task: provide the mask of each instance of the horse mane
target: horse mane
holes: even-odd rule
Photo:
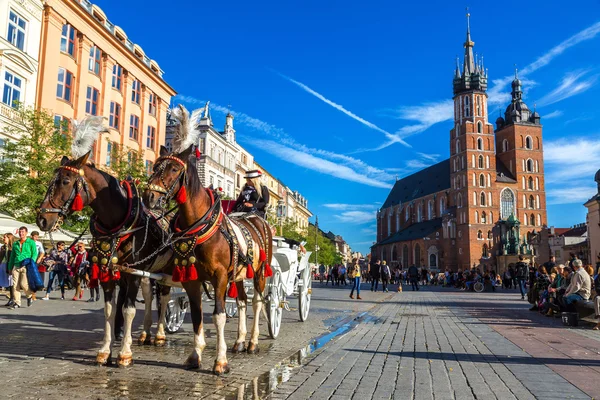
[[[195,156],[194,152],[192,152],[186,161],[187,168],[186,179],[186,185],[190,195],[194,196],[199,195],[204,188],[201,182],[198,174],[197,165],[197,160]]]

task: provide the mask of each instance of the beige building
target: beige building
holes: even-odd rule
[[[111,23],[100,8],[86,0],[45,0],[44,5],[40,51],[40,62],[36,106],[54,113],[56,122],[66,119],[81,119],[88,115],[101,115],[106,117],[110,132],[101,134],[93,153],[93,159],[98,165],[110,167],[111,160],[110,155],[115,143],[120,145],[134,157],[136,152],[141,152],[149,169],[157,157],[159,146],[165,142],[166,113],[172,96],[176,93],[162,78],[163,72],[156,61],[149,58],[140,46],[130,40],[123,29]]]
[[[587,218],[587,229],[589,248],[589,262],[593,264],[595,263],[600,262],[600,191],[600,169],[595,176],[595,180],[598,186],[598,193],[590,199],[583,205],[588,209]]]
[[[37,83],[40,38],[43,4],[38,0],[0,0],[0,68],[0,77],[2,84],[2,90],[0,100],[0,126],[5,126],[12,123],[12,119],[14,115],[13,109],[20,104],[26,107],[34,106]],[[10,132],[0,129],[0,147],[4,146],[5,140],[18,139],[10,136]]]

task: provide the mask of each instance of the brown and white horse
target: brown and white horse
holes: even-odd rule
[[[220,201],[211,191],[204,188],[200,182],[196,166],[197,158],[193,145],[178,154],[171,154],[161,146],[160,158],[156,161],[153,174],[143,196],[144,204],[151,208],[164,208],[172,198],[179,203],[179,214],[173,221],[172,226],[175,236],[183,245],[175,243],[175,265],[174,281],[179,274],[190,301],[194,335],[194,350],[185,363],[190,368],[198,368],[205,345],[200,287],[202,281],[210,281],[215,291],[215,303],[213,319],[217,332],[217,356],[213,369],[214,374],[222,374],[229,370],[226,354],[227,349],[224,334],[226,318],[225,309],[226,295],[237,296],[239,319],[238,337],[232,351],[254,353],[258,351],[259,321],[265,284],[265,271],[269,271],[268,262],[272,255],[272,242],[271,231],[266,221],[257,217],[232,223],[222,211]],[[254,323],[249,344],[246,349],[246,307],[247,297],[243,287],[244,278],[253,279],[255,293],[253,299]],[[247,240],[237,240],[241,236]]]
[[[89,153],[74,161],[64,157],[41,205],[37,217],[37,224],[42,231],[51,231],[61,224],[63,219],[71,213],[89,205],[95,211],[90,226],[94,239],[88,259],[99,265],[101,285],[104,293],[105,309],[105,327],[103,344],[97,355],[96,362],[101,365],[110,364],[116,311],[114,293],[117,283],[120,287],[118,305],[122,305],[124,321],[124,336],[117,362],[119,366],[130,366],[133,361],[131,348],[132,340],[132,323],[136,312],[135,303],[140,284],[140,278],[126,273],[122,276],[109,268],[111,264],[131,263],[153,256],[136,268],[156,271],[168,263],[172,255],[171,249],[164,245],[165,232],[143,211],[140,197],[133,183],[123,182],[123,185],[114,177],[87,163]],[[146,344],[150,343],[151,312],[152,296],[149,284],[145,278],[146,283],[142,287],[145,303],[144,330],[138,342]],[[166,337],[164,327],[165,313],[169,299],[169,287],[163,287],[161,298],[161,310],[155,344],[159,345],[164,344]]]

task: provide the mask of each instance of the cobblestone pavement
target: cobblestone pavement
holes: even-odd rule
[[[207,346],[203,354],[203,364],[201,370],[189,371],[182,369],[183,362],[192,349],[191,323],[188,315],[181,331],[168,337],[169,344],[163,348],[133,345],[134,365],[130,369],[94,366],[95,355],[102,338],[103,316],[102,303],[73,302],[69,300],[61,301],[57,292],[52,293],[50,301],[35,301],[32,307],[15,310],[0,307],[0,375],[2,379],[1,390],[4,398],[37,399],[62,399],[66,396],[75,399],[103,399],[126,398],[136,399],[227,398],[263,398],[281,382],[289,378],[291,371],[301,365],[303,359],[315,345],[311,339],[328,333],[344,322],[374,307],[381,301],[391,297],[387,294],[366,292],[362,301],[351,301],[348,297],[349,287],[331,288],[315,282],[309,319],[304,323],[300,322],[297,310],[284,311],[281,331],[277,340],[268,339],[267,327],[262,318],[258,355],[228,354],[232,371],[226,377],[217,377],[210,373],[215,356],[214,326],[211,321],[212,303],[204,308],[206,325]],[[226,337],[228,346],[232,346],[236,338],[237,320],[233,319],[226,324]],[[143,311],[139,307],[134,323],[134,332],[139,333],[143,320]],[[289,306],[296,307],[297,301],[292,299]],[[113,357],[118,353],[118,347],[113,347]]]
[[[287,380],[270,395],[271,399],[471,399],[579,399],[600,398],[600,334],[587,328],[564,328],[559,320],[526,310],[530,306],[513,291],[481,294],[460,292],[454,289],[425,287],[422,291],[398,293],[355,322],[354,328],[333,340],[329,345],[309,355]]]

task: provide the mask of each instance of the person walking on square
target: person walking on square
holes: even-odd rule
[[[330,280],[332,284],[332,286],[334,286],[333,267],[331,266],[326,266],[327,270],[326,275],[327,273],[326,287],[328,284]]]
[[[380,276],[381,276],[382,284],[382,291],[384,292],[388,292],[388,288],[387,287],[389,283],[391,274],[390,275],[390,270],[388,265],[387,265],[386,261],[383,261],[381,265]]]
[[[82,285],[85,278],[84,278],[88,263],[87,260],[87,252],[85,249],[85,244],[81,241],[76,244],[74,250],[74,254],[73,258],[71,262],[71,273],[76,291],[75,295],[72,300],[75,301],[82,298],[83,293],[82,290]]]
[[[6,304],[7,307],[12,306],[14,302],[12,294],[12,276],[11,272],[8,268],[8,264],[12,250],[15,239],[14,235],[10,233],[3,234],[3,245],[0,251],[0,273],[4,276],[0,276],[0,280],[2,283],[0,286],[9,289],[9,300]]]
[[[326,273],[326,267],[322,264],[320,264],[319,267],[319,275],[320,283],[322,283],[325,275]]]
[[[49,275],[49,279],[46,294],[41,300],[49,300],[49,295],[52,290],[53,283],[56,278],[58,279],[58,283],[61,291],[61,299],[64,300],[65,284],[65,278],[68,273],[69,254],[65,247],[65,243],[63,241],[59,241],[56,248],[51,250],[46,262],[49,266],[50,270]]]
[[[419,278],[419,269],[413,264],[407,271],[408,275],[412,288],[413,291],[417,291],[419,290],[419,286],[418,282]]]
[[[353,259],[353,264],[349,268],[349,274],[353,282],[353,286],[350,294],[350,298],[353,299],[353,295],[356,288],[357,298],[359,300],[361,300],[360,293],[361,269],[357,258]]]
[[[528,278],[528,266],[524,261],[524,257],[520,254],[519,259],[516,265],[516,275],[517,283],[519,287],[522,299],[525,299],[525,292],[526,294],[525,285]]]
[[[378,284],[380,276],[380,269],[381,267],[380,260],[376,260],[375,263],[370,266],[369,275],[370,273],[371,281],[371,291],[377,292]]]
[[[9,262],[8,267],[12,272],[13,283],[12,284],[12,294],[14,302],[9,309],[21,308],[21,290],[23,290],[27,299],[27,307],[31,306],[32,300],[32,293],[29,288],[26,267],[22,265],[24,261],[29,260],[36,261],[38,256],[35,242],[27,236],[28,230],[24,226],[18,229],[19,240],[14,242]]]

